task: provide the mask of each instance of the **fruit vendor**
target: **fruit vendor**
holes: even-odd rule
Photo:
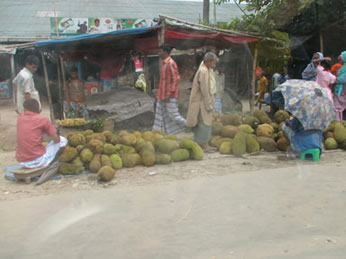
[[[187,126],[192,128],[194,132],[194,139],[197,143],[201,145],[204,150],[207,151],[211,150],[208,144],[211,133],[211,126],[213,118],[214,103],[214,99],[210,85],[210,74],[209,72],[210,68],[214,68],[218,59],[216,55],[211,52],[207,52],[204,57],[204,63],[200,67],[196,73],[193,82],[190,98],[187,116]]]
[[[67,144],[66,138],[57,136],[56,129],[46,117],[40,115],[40,106],[36,99],[29,99],[24,101],[23,108],[24,106],[24,113],[20,114],[17,121],[17,138],[16,159],[23,167],[32,168],[47,166],[53,161],[59,149]],[[44,134],[45,134],[54,139],[45,147],[42,145],[41,140]]]
[[[88,114],[86,106],[86,99],[85,94],[84,81],[78,77],[78,71],[76,67],[73,67],[70,72],[70,76],[66,83],[64,88],[65,90],[65,94],[64,111],[67,118],[87,118]]]
[[[160,85],[157,94],[157,98],[155,118],[153,128],[153,130],[161,130],[165,134],[176,134],[182,132],[186,129],[185,125],[186,121],[179,113],[177,101],[179,97],[179,81],[180,77],[179,75],[178,68],[175,62],[170,56],[172,48],[169,46],[164,44],[160,46],[158,54],[162,61],[161,64]]]

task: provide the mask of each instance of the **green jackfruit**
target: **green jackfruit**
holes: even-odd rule
[[[243,124],[246,124],[250,126],[254,129],[258,126],[260,122],[259,121],[255,116],[248,116],[243,119]]]
[[[221,132],[221,136],[224,137],[230,138],[234,138],[235,135],[240,131],[239,127],[238,127],[231,125],[226,125],[228,126],[223,126]]]
[[[121,130],[120,132],[119,130],[118,136],[120,137],[130,134],[127,130]]]
[[[190,158],[190,154],[189,150],[185,149],[178,149],[176,150],[171,153],[171,157],[174,162],[185,161],[189,159]]]
[[[128,133],[128,134],[120,136],[120,143],[124,145],[131,146],[132,146],[136,145],[137,139],[135,135],[133,134]]]
[[[246,153],[246,133],[240,131],[240,132],[237,133],[232,142],[232,153],[236,156],[241,156]]]
[[[146,144],[147,141],[142,138],[137,138],[136,144],[135,148],[137,152],[140,152],[145,144]]]
[[[265,116],[260,116],[259,118],[260,124],[271,124],[272,122],[272,121],[267,115]]]
[[[59,160],[63,162],[69,162],[73,160],[74,158],[78,156],[78,152],[77,151],[74,147],[66,146],[64,149],[62,154],[60,155]]]
[[[83,149],[80,155],[81,160],[85,163],[87,163],[91,162],[94,156],[93,152],[90,149],[86,148],[84,149]]]
[[[104,146],[104,142],[100,141],[102,140],[96,139],[91,139],[88,143],[88,145],[87,145],[90,150],[94,153],[96,153],[101,154],[103,152]],[[98,134],[100,133],[96,133],[94,134]]]
[[[162,153],[170,154],[170,153],[179,148],[179,143],[177,141],[168,139],[160,139],[155,143],[159,151]]]
[[[78,156],[71,162],[74,164],[78,165],[83,166],[83,162],[81,160],[79,156]]]
[[[225,114],[221,115],[221,121],[223,125],[232,125],[237,126],[241,124],[241,117],[239,115],[231,114]]]
[[[141,152],[141,157],[143,165],[149,167],[149,166],[153,166],[155,163],[155,153],[151,150],[147,149],[143,149]]]
[[[260,146],[255,135],[250,134],[246,136],[246,148],[248,153],[255,153],[260,151]]]
[[[94,173],[97,173],[102,166],[100,157],[102,156],[99,154],[95,154],[93,159],[92,160],[89,165],[89,170]]]
[[[156,159],[156,163],[159,164],[168,164],[172,162],[172,159],[170,155],[168,154],[158,153],[160,154],[157,154],[155,155]]]
[[[220,145],[219,152],[222,154],[231,154],[232,152],[232,141],[228,141],[224,142]]]
[[[175,135],[163,135],[163,138],[168,139],[174,140],[177,141],[178,139],[179,138]]]
[[[94,133],[93,130],[89,129],[82,132],[82,133],[86,138],[86,136],[90,136]]]
[[[114,147],[116,148],[116,153],[121,156],[122,154],[126,154],[126,153],[130,154],[131,152],[131,154],[136,153],[136,149],[134,147],[128,146],[122,144],[118,144]]]
[[[114,145],[120,144],[120,137],[118,136],[113,134],[110,142],[113,146]]]
[[[76,148],[77,152],[79,153],[83,150],[85,146],[83,145],[78,145]]]
[[[290,116],[289,115],[286,111],[282,110],[278,110],[274,115],[275,122],[276,121],[279,125],[279,123],[284,122],[289,119]]]
[[[221,136],[214,136],[212,137],[211,138],[209,142],[210,146],[215,147],[219,146],[217,145],[218,141],[218,140],[222,138]]]
[[[79,174],[83,172],[84,171],[84,167],[83,166],[71,163],[62,163],[59,168],[59,173],[64,175],[71,174]]]
[[[153,142],[154,140],[154,133],[150,131],[147,131],[143,133],[143,139],[147,141]]]
[[[72,147],[77,147],[79,145],[85,145],[86,141],[85,136],[79,133],[69,133],[67,137],[69,145],[74,146]]]
[[[239,129],[245,133],[251,134],[254,133],[254,129],[250,126],[246,124],[243,124],[239,126]]]
[[[115,169],[121,169],[123,167],[122,160],[120,156],[116,154],[114,154],[110,156],[111,164],[112,162],[112,167]]]
[[[204,153],[202,149],[199,144],[192,140],[187,139],[183,139],[181,143],[182,147],[189,150],[191,153],[191,158],[194,160],[202,160],[204,156]]]
[[[216,147],[219,151],[221,145],[222,145],[223,142],[229,142],[233,140],[230,138],[224,138],[222,137],[220,138],[216,141]]]
[[[101,133],[93,133],[90,137],[90,139],[96,139],[102,141],[103,143],[106,142],[106,137]]]
[[[263,124],[259,125],[256,129],[256,134],[257,136],[272,137],[272,136],[274,132],[274,130],[272,126],[268,124]]]
[[[141,151],[146,150],[151,151],[149,152],[154,152],[155,154],[155,149],[152,143],[150,142],[146,142],[143,146],[141,150]]]
[[[275,122],[273,122],[269,124],[272,126],[272,127],[274,131],[274,132],[278,132],[279,130],[279,124]]]
[[[103,153],[109,155],[114,154],[116,151],[116,149],[114,145],[106,143],[105,145],[104,143]]]
[[[346,140],[346,128],[342,127],[344,126],[342,125],[337,124],[334,129],[335,140],[340,144],[344,141]]]
[[[325,139],[330,138],[335,138],[334,132],[330,131],[326,131],[328,132],[325,132]]]
[[[223,125],[221,122],[213,122],[211,128],[212,126],[212,135],[216,136],[221,135],[221,133]]]
[[[97,173],[98,177],[101,179],[99,180],[105,181],[109,181],[113,179],[115,175],[115,171],[116,172],[112,167],[108,166],[103,166],[102,169],[101,167]]]
[[[101,133],[105,136],[106,142],[111,142],[111,141],[113,134],[111,131],[107,130],[106,130]]]
[[[289,141],[284,137],[281,138],[277,141],[277,145],[278,149],[282,151],[286,151],[287,149],[290,145]]]
[[[137,164],[138,159],[137,156],[139,154],[134,153],[130,154],[132,153],[124,153],[121,157],[123,165],[123,167],[127,168],[131,168],[136,166]]]
[[[326,150],[331,150],[336,149],[338,148],[338,144],[336,140],[333,138],[327,138],[324,143]]]
[[[265,137],[261,136],[256,138],[259,143],[262,150],[263,149],[268,152],[273,152],[277,151],[277,145],[275,141],[271,138],[269,137]]]
[[[325,130],[328,131],[334,131],[336,125],[342,125],[342,123],[341,122],[337,120],[333,120],[329,125],[327,129]]]
[[[102,154],[101,157],[100,162],[101,160],[101,165],[104,166],[108,166],[112,167],[112,164],[109,156],[104,154]]]

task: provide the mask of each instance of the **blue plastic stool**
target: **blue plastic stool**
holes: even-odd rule
[[[304,151],[300,153],[300,159],[302,160],[306,160],[307,155],[312,156],[312,161],[319,161],[320,159],[320,149],[318,148],[312,148],[314,149],[309,149]]]

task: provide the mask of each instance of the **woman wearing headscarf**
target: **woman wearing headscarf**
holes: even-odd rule
[[[343,62],[343,66],[342,67],[339,71],[337,77],[337,84],[335,87],[334,103],[334,107],[336,112],[337,119],[340,121],[344,120],[343,119],[343,112],[346,108],[346,92],[345,88],[346,80],[346,51],[345,51],[341,53],[341,58]]]
[[[316,68],[322,58],[324,57],[322,53],[320,52],[315,52],[313,56],[311,61],[304,70],[302,74],[302,78],[305,80],[311,81],[315,81],[317,74]]]

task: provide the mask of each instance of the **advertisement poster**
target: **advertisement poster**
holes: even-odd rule
[[[98,18],[81,18],[59,17],[51,17],[50,19],[51,27],[51,35],[60,36],[65,36],[82,34],[91,33],[104,33],[117,30],[145,27],[152,26],[156,24],[153,20],[143,19],[123,18],[119,19],[115,18],[106,18],[102,17]]]

